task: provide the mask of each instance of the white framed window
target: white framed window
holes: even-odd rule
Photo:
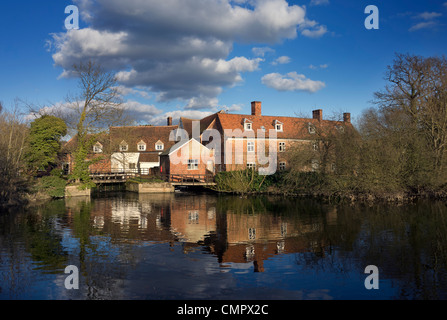
[[[188,223],[191,224],[198,224],[199,222],[199,212],[197,211],[189,211],[188,214]]]
[[[279,142],[279,152],[284,152],[286,149],[286,143],[284,142]]]
[[[255,152],[255,143],[252,141],[248,141],[247,144],[247,152]]]
[[[189,159],[188,162],[188,170],[198,170],[198,166],[199,160],[197,159]]]
[[[312,171],[317,171],[319,168],[319,161],[318,159],[314,159],[311,161],[311,165]]]
[[[250,122],[245,122],[244,127],[245,130],[252,130],[252,123]]]
[[[319,146],[318,142],[314,142],[313,141],[312,146],[313,151],[318,151],[319,150]]]
[[[250,162],[246,164],[248,170],[249,169],[255,169],[256,168],[256,164],[252,162]]]
[[[146,144],[144,142],[140,142],[138,145],[138,150],[141,151],[146,151]]]
[[[286,170],[286,162],[279,162],[279,170],[282,171]]]
[[[128,151],[128,145],[126,144],[121,144],[120,147],[120,151],[125,152],[123,151]]]
[[[164,145],[162,144],[156,144],[156,146],[155,147],[157,151],[162,151],[164,149]]]
[[[315,134],[316,132],[315,128],[313,124],[309,123],[308,126],[308,132],[311,134]]]
[[[93,152],[96,153],[102,153],[103,151],[103,147],[98,141],[93,147]]]

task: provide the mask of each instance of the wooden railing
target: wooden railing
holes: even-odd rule
[[[100,181],[109,182],[124,182],[128,179],[134,177],[148,177],[162,180],[166,182],[177,184],[186,184],[190,185],[208,183],[214,183],[214,175],[210,173],[208,174],[164,174],[158,173],[154,174],[147,170],[143,170],[127,170],[123,172],[96,171],[90,173],[90,177],[95,181],[102,182]]]

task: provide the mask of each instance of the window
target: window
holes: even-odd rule
[[[284,152],[286,150],[286,146],[285,142],[279,142],[279,150],[280,152]]]
[[[281,121],[275,120],[274,122],[274,126],[276,131],[281,132],[283,131],[283,123],[279,122]]]
[[[164,149],[164,145],[162,144],[156,144],[156,150],[161,151]]]
[[[256,164],[254,163],[250,163],[252,162],[248,163],[247,164],[247,169],[255,169],[256,168]]]
[[[146,151],[146,145],[142,140],[138,145],[138,150],[141,151]]]
[[[316,132],[315,128],[313,124],[309,123],[308,126],[308,130],[310,134],[315,134]]]
[[[314,142],[313,141],[312,146],[313,151],[318,151],[319,150],[319,146],[318,142]]]
[[[136,164],[134,163],[129,163],[129,169],[134,170],[136,169]]]
[[[198,224],[199,222],[199,212],[197,211],[189,211],[188,214],[188,223],[191,224]]]
[[[244,125],[244,129],[247,130],[252,130],[252,123],[248,122],[247,121]]]
[[[311,165],[312,171],[317,171],[319,168],[319,161],[316,159],[314,159],[311,161]]]
[[[286,162],[279,162],[279,170],[282,171],[286,170]]]
[[[256,238],[256,228],[249,228],[248,230],[248,234],[249,240],[255,240]]]
[[[198,170],[198,165],[199,161],[196,159],[189,159],[188,162],[188,170]]]
[[[124,141],[122,141],[120,145],[120,151],[128,151],[128,144]]]
[[[253,142],[247,142],[247,152],[255,152],[255,143]]]
[[[98,142],[93,146],[93,152],[96,153],[101,153],[104,151],[102,150],[103,146]]]

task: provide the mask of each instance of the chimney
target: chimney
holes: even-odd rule
[[[251,103],[252,113],[250,113],[254,116],[261,116],[262,114],[262,103],[259,101],[254,101]]]
[[[167,124],[168,126],[172,126],[172,117],[168,117],[167,120]]]
[[[344,112],[343,117],[344,122],[349,123],[351,123],[351,114],[349,113],[345,113]]]
[[[317,109],[319,110],[313,110],[312,115],[313,113],[313,119],[315,119],[319,121],[322,121],[323,116],[322,115],[323,112],[322,109]]]

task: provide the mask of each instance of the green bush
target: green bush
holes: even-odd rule
[[[50,196],[54,198],[61,198],[65,196],[65,188],[67,184],[67,181],[57,176],[45,176],[40,179],[39,186],[39,190],[46,193]]]

